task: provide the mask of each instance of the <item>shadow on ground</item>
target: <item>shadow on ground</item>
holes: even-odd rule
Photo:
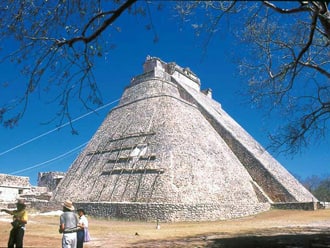
[[[167,240],[158,240],[139,242],[129,247],[141,248],[143,247],[145,248],[149,247],[158,248],[180,248],[178,247],[187,248],[256,248],[323,248],[330,247],[330,234],[284,234],[282,235],[257,236],[249,235],[236,237],[226,238],[220,238],[212,236],[205,237],[192,237],[183,239]]]
[[[330,247],[330,234],[296,234],[294,235],[285,235],[263,236],[250,236],[230,238],[215,239],[204,247],[217,248],[278,248],[309,248]]]

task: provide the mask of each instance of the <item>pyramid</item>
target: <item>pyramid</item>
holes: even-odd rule
[[[120,218],[173,221],[210,220],[219,220],[246,216],[269,210],[274,203],[293,203],[316,202],[316,198],[308,191],[277,161],[234,120],[224,111],[219,103],[212,99],[211,89],[201,90],[200,79],[188,68],[183,68],[172,62],[167,64],[159,58],[147,56],[142,74],[133,78],[123,94],[118,105],[111,110],[86,147],[72,164],[54,193],[53,201],[72,200],[75,204],[83,207],[92,215]]]

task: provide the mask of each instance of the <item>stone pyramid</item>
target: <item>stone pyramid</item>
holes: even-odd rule
[[[275,203],[289,203],[317,202],[314,196],[308,191],[277,161],[236,122],[222,109],[220,104],[212,99],[212,90],[200,90],[200,79],[188,68],[183,68],[173,63],[166,63],[158,58],[148,56],[144,64],[144,73],[133,78],[121,97],[119,105],[111,110],[86,147],[73,163],[54,193],[53,200],[57,201],[72,200],[75,204],[85,208],[91,215],[136,219],[176,221],[205,220],[215,220],[233,218],[251,215],[268,210]]]

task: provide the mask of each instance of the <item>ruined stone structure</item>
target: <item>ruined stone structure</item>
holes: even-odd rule
[[[31,186],[28,177],[15,176],[6,174],[0,174],[0,202],[13,202],[17,200],[20,197],[31,189]]]
[[[64,172],[39,172],[38,175],[38,186],[41,187],[47,187],[47,188],[49,192],[53,192],[56,188],[60,181],[64,178],[65,174]]]
[[[132,79],[122,96],[119,105],[112,109],[85,149],[76,159],[55,192],[53,200],[60,201],[71,199],[77,205],[82,206],[92,215],[136,219],[173,221],[210,220],[226,219],[251,215],[268,210],[272,203],[285,202],[294,202],[298,203],[318,201],[300,183],[236,122],[222,109],[220,104],[212,99],[212,90],[200,90],[200,79],[188,68],[182,68],[174,63],[166,63],[157,58],[147,56],[144,66],[144,73]]]
[[[7,174],[0,174],[0,206],[3,208],[15,208],[15,204],[18,199],[25,199],[27,204],[30,205],[31,202],[48,202],[52,196],[52,192],[46,187],[31,186],[29,177],[15,176]]]

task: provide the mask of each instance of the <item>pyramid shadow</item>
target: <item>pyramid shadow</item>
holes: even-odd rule
[[[259,236],[246,236],[242,237],[224,238],[214,239],[205,247],[212,248],[303,248],[330,247],[330,234],[300,234],[288,235],[282,234],[284,235]]]
[[[130,247],[139,248],[156,248],[180,248],[185,247],[192,248],[190,247],[199,248],[321,248],[330,247],[330,234],[318,233],[308,234],[300,233],[298,234],[290,234],[268,235],[250,235],[221,238],[216,238],[208,235],[206,236],[198,236],[184,237],[176,239],[150,240],[143,240],[130,245]]]

